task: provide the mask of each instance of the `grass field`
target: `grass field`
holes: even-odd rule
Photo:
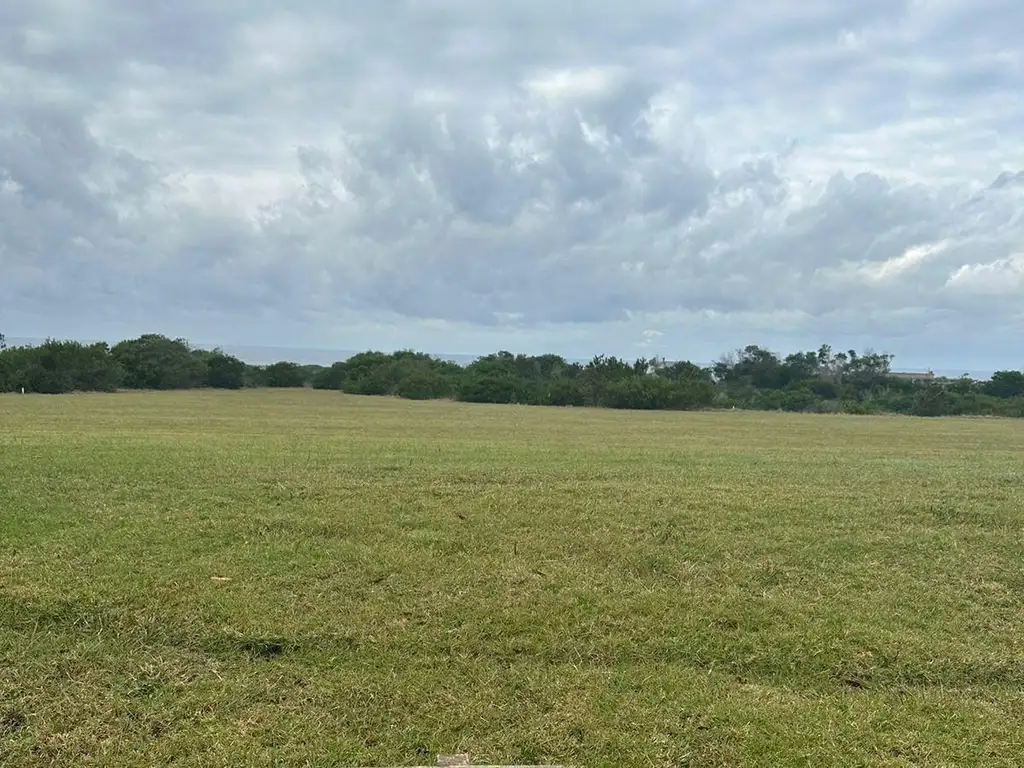
[[[1024,425],[1015,421],[717,413],[650,413],[404,402],[308,391],[0,397],[0,765],[409,765],[433,763],[435,752],[469,751],[480,762],[556,762],[575,766],[778,765],[1020,765],[1024,751]]]

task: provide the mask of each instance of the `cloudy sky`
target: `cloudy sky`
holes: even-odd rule
[[[636,0],[616,3],[545,0],[293,0],[288,4],[257,0],[0,0],[0,330],[9,336],[117,339],[153,330],[203,343],[345,349],[414,347],[440,353],[485,353],[499,348],[587,357],[597,352],[710,360],[739,345],[759,343],[784,352],[822,344],[895,353],[897,367],[975,370],[1024,366],[1024,3],[1016,0]]]

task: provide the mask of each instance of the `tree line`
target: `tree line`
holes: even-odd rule
[[[186,340],[148,334],[115,344],[49,340],[37,346],[6,346],[0,334],[0,392],[62,393],[79,391],[162,390],[201,388],[232,389],[271,387],[310,387],[354,394],[392,396],[410,399],[452,399],[466,402],[638,409],[691,409],[731,408],[803,412],[896,413],[922,416],[981,415],[1024,417],[1024,371],[1002,370],[985,382],[968,378],[921,380],[893,373],[891,354],[835,352],[828,346],[784,356],[752,344],[708,366],[646,357],[631,361],[601,354],[586,363],[571,362],[558,355],[522,355],[503,351],[481,357],[465,366],[416,351],[363,352],[329,366],[305,365],[284,361],[262,366],[249,364],[223,351],[193,348]]]

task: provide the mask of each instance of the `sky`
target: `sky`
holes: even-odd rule
[[[441,354],[484,354],[500,349],[588,358],[596,353],[709,361],[749,343],[784,352],[821,346],[892,353],[895,368],[975,371],[1024,367],[1024,4],[1018,0],[637,0],[626,3],[444,0],[174,0],[0,0],[0,330],[9,337],[119,339],[155,331],[205,344],[344,350],[413,348]]]

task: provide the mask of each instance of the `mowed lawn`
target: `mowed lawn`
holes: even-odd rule
[[[407,402],[307,390],[0,397],[0,765],[370,766],[431,764],[437,752],[468,751],[477,762],[550,762],[576,766],[1020,765],[1024,751],[1024,421],[719,413],[653,413]]]

